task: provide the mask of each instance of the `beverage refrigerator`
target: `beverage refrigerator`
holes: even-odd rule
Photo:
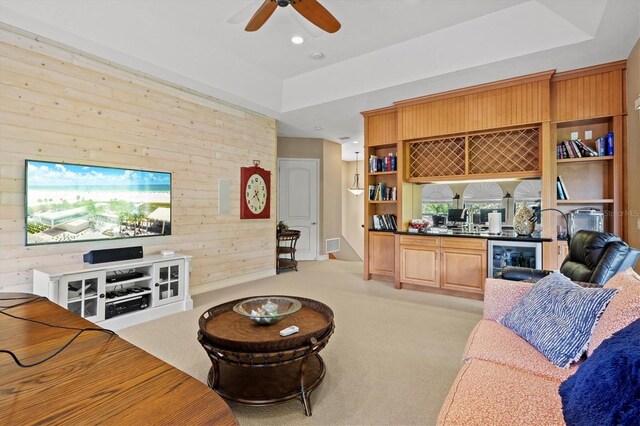
[[[542,242],[536,242],[512,241],[498,240],[488,240],[488,266],[487,271],[488,277],[493,277],[506,266],[518,266],[536,269],[542,269]]]

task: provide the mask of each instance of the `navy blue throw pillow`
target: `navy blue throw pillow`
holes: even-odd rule
[[[623,426],[637,426],[640,422],[640,318],[631,324],[615,333],[612,337],[602,342],[589,358],[578,368],[577,372],[560,385],[559,391],[562,401],[563,416],[568,426],[612,425]]]

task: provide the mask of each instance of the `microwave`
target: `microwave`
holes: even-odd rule
[[[568,215],[568,233],[573,236],[578,231],[583,229],[601,232],[604,232],[604,216],[603,212],[592,209],[585,209],[581,210],[575,210]]]

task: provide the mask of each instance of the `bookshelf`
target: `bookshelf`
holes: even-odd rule
[[[365,281],[372,278],[387,280],[393,280],[395,276],[395,226],[401,227],[401,182],[402,159],[399,151],[402,147],[397,142],[397,112],[395,107],[364,112],[365,125],[364,170],[365,191],[363,195],[364,209],[365,242],[364,277]],[[390,226],[386,229],[378,225],[381,217],[386,219],[395,218],[391,221],[394,226]],[[393,198],[390,192],[384,195],[380,192],[375,192],[379,188],[395,188]],[[371,160],[372,155],[381,159],[376,168]],[[385,159],[391,155],[394,159],[390,161]],[[372,196],[370,188],[374,189]],[[384,169],[380,166],[386,164]]]
[[[616,214],[622,207],[621,203],[622,197],[621,192],[622,170],[623,134],[622,117],[612,115],[580,120],[575,120],[555,123],[555,139],[556,144],[575,138],[576,134],[585,145],[596,151],[596,140],[601,137],[606,138],[607,133],[613,132],[614,138],[614,150],[613,155],[590,157],[581,157],[556,159],[556,171],[555,178],[561,177],[568,196],[566,200],[556,197],[554,206],[565,213],[578,209],[596,209],[605,213],[605,231],[622,235],[620,216]],[[560,224],[564,226],[564,221],[557,215],[555,226]],[[584,137],[591,131],[591,138]]]

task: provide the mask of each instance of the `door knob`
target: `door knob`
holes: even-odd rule
[[[317,223],[316,222],[312,222],[311,225],[316,225]]]

